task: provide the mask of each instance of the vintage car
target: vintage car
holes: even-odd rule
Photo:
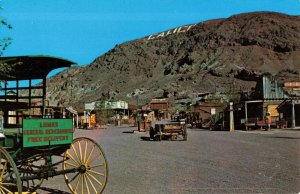
[[[166,139],[177,140],[180,136],[181,140],[186,141],[187,139],[187,132],[186,125],[184,121],[180,121],[178,122],[159,122],[154,124],[154,127],[150,127],[150,132],[149,130],[150,138],[151,139],[161,141],[161,140]]]

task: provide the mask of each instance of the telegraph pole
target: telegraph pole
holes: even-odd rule
[[[234,121],[233,106],[233,102],[230,102],[230,132],[234,132]]]

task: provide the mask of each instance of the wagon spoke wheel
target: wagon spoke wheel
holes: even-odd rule
[[[108,171],[106,158],[103,151],[99,145],[94,141],[88,138],[81,137],[74,140],[69,149],[65,152],[64,156],[64,160],[63,167],[64,170],[77,169],[76,173],[66,174],[64,176],[67,184],[69,188],[73,193],[80,194],[90,194],[94,193],[97,194],[102,193],[106,185],[107,181]]]
[[[9,154],[4,148],[0,147],[0,193],[2,194],[13,193],[17,193],[21,194],[22,193],[22,189],[20,177],[15,163],[12,158]]]
[[[27,180],[26,177],[29,177],[37,174],[31,172],[33,171],[40,170],[42,166],[48,165],[47,164],[47,159],[43,157],[39,157],[41,158],[35,158],[28,160],[24,163],[23,162],[19,168],[18,167],[20,175],[22,178],[22,182],[23,190],[25,190],[29,192],[32,192],[39,188],[43,182],[44,179],[43,178]]]

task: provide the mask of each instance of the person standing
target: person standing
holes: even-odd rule
[[[271,124],[271,117],[270,112],[267,112],[266,115],[266,120],[265,120],[267,128],[266,129],[267,131],[270,130]]]

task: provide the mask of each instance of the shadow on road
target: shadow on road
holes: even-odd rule
[[[264,138],[271,138],[284,139],[292,139],[299,140],[300,138],[300,137],[294,137],[280,136],[268,136]]]
[[[194,131],[212,131],[210,129],[198,128],[189,128],[189,130]]]
[[[134,132],[134,130],[129,130],[131,131],[124,131],[121,133],[128,133],[133,134]]]
[[[51,188],[41,187],[38,189],[41,190],[48,192],[50,194],[59,194],[57,193],[62,194],[71,194],[71,193],[59,190]]]
[[[142,136],[141,138],[140,136],[141,140],[146,141],[153,141],[149,138],[151,137],[146,136]]]

